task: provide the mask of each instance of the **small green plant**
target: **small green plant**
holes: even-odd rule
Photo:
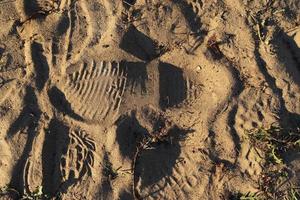
[[[262,199],[260,197],[260,192],[258,191],[259,192],[255,192],[239,193],[241,192],[236,193],[232,193],[225,199],[232,200],[258,200]]]
[[[111,164],[107,165],[105,165],[104,168],[104,172],[103,172],[105,176],[109,178],[111,180],[112,180],[116,179],[119,175],[119,169],[120,171],[121,167],[119,167],[115,169],[113,168]]]
[[[44,187],[40,186],[35,189],[37,190],[35,190],[31,193],[27,194],[29,193],[25,193],[22,197],[21,200],[42,200],[51,198],[49,196],[49,195],[43,193],[43,188]]]
[[[5,65],[7,61],[7,57],[5,56],[1,56],[0,59],[0,66],[3,65]]]
[[[300,128],[295,129],[283,128],[275,124],[271,124],[270,128],[264,129],[266,128],[260,128],[253,131],[250,131],[249,136],[251,144],[256,148],[260,149],[265,153],[265,157],[268,163],[268,164],[272,164],[276,165],[284,163],[282,156],[286,151],[300,149]]]
[[[300,195],[299,191],[293,188],[292,188],[288,191],[288,195],[286,199],[285,197],[285,200],[300,200]]]
[[[253,193],[249,192],[245,194],[242,194],[239,198],[239,200],[259,200],[258,193],[258,192]]]
[[[259,189],[264,200],[265,199],[275,199],[296,200],[300,200],[298,190],[291,185],[289,171],[285,164],[284,156],[287,152],[294,151],[298,151],[300,148],[300,128],[284,128],[276,124],[272,124],[269,128],[260,128],[249,132],[249,136],[250,142],[255,149],[259,152],[258,149],[265,154],[263,156],[259,155],[264,158],[266,162],[262,163],[264,168],[259,181]],[[247,196],[243,199],[249,199]],[[250,195],[250,199],[253,198]]]
[[[276,154],[276,147],[272,145],[271,144],[269,148],[270,148],[269,152],[267,156],[268,157],[268,161],[275,164],[283,164],[283,160],[277,155]]]
[[[261,43],[267,45],[269,44],[269,39],[267,36],[268,29],[268,25],[270,21],[276,21],[276,18],[279,13],[283,13],[286,11],[283,9],[279,9],[274,6],[274,0],[268,0],[264,6],[256,12],[254,14],[249,8],[249,15],[252,22],[253,23],[256,34]]]
[[[286,195],[284,191],[284,183],[289,179],[289,175],[286,168],[282,168],[284,169],[274,170],[270,170],[263,173],[259,181],[259,189],[263,192],[264,196],[268,199],[276,199],[280,198],[282,199]]]
[[[0,59],[0,71],[3,71],[3,67],[4,69],[7,63],[7,57],[5,56],[1,56]]]
[[[8,187],[6,186],[2,187],[0,189],[0,195],[5,194],[7,190]]]

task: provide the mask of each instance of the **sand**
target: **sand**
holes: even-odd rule
[[[199,200],[238,199],[256,194],[265,199],[282,199],[294,192],[297,197],[300,179],[300,158],[299,149],[280,150],[287,143],[283,143],[274,150],[281,153],[278,163],[269,161],[266,152],[270,141],[253,141],[250,134],[258,130],[268,130],[276,123],[280,129],[280,138],[286,129],[297,131],[295,138],[300,139],[300,67],[300,0],[90,0],[0,0],[0,192],[0,199],[88,199],[114,200],[145,199]],[[270,181],[273,177],[270,173],[288,171],[288,180],[272,189]]]

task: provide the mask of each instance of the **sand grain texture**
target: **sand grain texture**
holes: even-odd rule
[[[259,191],[261,178],[266,171],[267,158],[263,156],[262,150],[254,148],[248,136],[248,132],[277,123],[284,128],[295,128],[300,126],[300,0],[261,1],[255,0],[88,0],[0,0],[0,192],[0,199],[19,199],[26,196],[34,196],[40,187],[42,193],[35,199],[118,199],[122,200],[137,199],[239,199],[233,195]],[[297,184],[300,180],[299,149],[283,154],[285,169],[289,169],[290,182]]]

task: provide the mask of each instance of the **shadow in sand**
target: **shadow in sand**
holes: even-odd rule
[[[283,31],[280,31],[277,35],[276,40],[273,41],[276,51],[277,56],[279,60],[284,66],[285,69],[291,77],[295,83],[297,83],[299,87],[300,85],[300,49],[297,45],[295,41]]]
[[[208,31],[203,28],[202,29],[202,24],[201,19],[198,14],[198,13],[194,11],[193,7],[187,1],[179,0],[171,0],[179,6],[181,11],[183,14],[190,29],[192,34],[196,40],[189,50],[186,52],[191,53],[192,53],[203,43],[204,39],[204,38],[208,33]]]
[[[297,168],[298,168],[298,169],[300,173],[300,154],[299,150],[295,149],[291,149],[293,150],[288,150],[287,152],[283,154],[283,159],[287,165]],[[299,180],[300,178],[300,174],[298,174]]]
[[[186,81],[184,77],[183,70],[177,67],[167,63],[160,62],[158,68],[159,72],[160,90],[159,88],[160,98],[160,105],[162,109],[175,106],[181,103],[186,99],[187,95],[187,90]]]
[[[141,179],[141,188],[147,187],[159,182],[162,178],[167,177],[171,175],[174,167],[181,152],[181,150],[179,142],[185,139],[188,133],[193,132],[193,130],[185,130],[180,128],[176,126],[171,127],[166,134],[166,139],[152,142],[149,144],[149,148],[142,149],[137,157],[135,169],[135,179]],[[143,127],[136,117],[134,112],[130,115],[122,116],[117,122],[117,141],[118,141],[121,154],[126,157],[133,158],[136,154],[137,148],[140,144],[145,138],[151,138],[151,137],[147,129]],[[154,128],[157,124],[153,124]],[[139,180],[135,180],[136,182]]]
[[[120,48],[138,58],[145,61],[150,61],[154,59],[155,58],[159,57],[160,53],[159,47],[156,42],[155,42],[149,37],[138,30],[133,26],[130,26],[127,31],[124,35],[119,46],[120,46]]]
[[[205,152],[209,158],[211,160],[216,164],[224,164],[225,167],[229,169],[235,169],[237,167],[235,163],[233,163],[230,161],[223,159],[220,158],[217,152],[216,147],[216,142],[214,138],[216,138],[216,134],[213,130],[209,130],[209,137],[213,139],[210,144],[210,149],[209,147],[208,152]]]
[[[42,45],[36,42],[33,42],[31,46],[31,54],[36,74],[36,79],[35,77],[36,82],[36,86],[39,91],[40,91],[44,88],[45,84],[49,77],[49,68],[48,64],[47,59],[43,54],[43,49]]]
[[[23,0],[24,7],[24,11],[27,16],[29,16],[33,15],[39,11],[39,6],[37,0]]]
[[[74,112],[71,107],[71,104],[67,101],[65,96],[63,92],[61,92],[58,88],[54,86],[48,91],[48,95],[51,103],[59,112],[61,112],[66,115],[66,114],[75,119],[81,121],[83,121],[82,117],[81,117]]]
[[[173,0],[174,3],[178,4],[181,10],[181,11],[186,19],[192,32],[198,35],[199,34],[201,33],[202,22],[201,21],[199,15],[198,17],[198,13],[195,13],[192,7],[187,1],[177,0]]]
[[[113,180],[117,177],[117,173],[114,172],[113,169],[112,163],[110,161],[108,152],[104,152],[104,156],[103,158],[102,165],[103,169],[102,174],[104,178],[101,184],[101,188],[100,193],[101,199],[110,199],[112,198],[113,190],[111,182]]]
[[[120,195],[119,194],[119,199],[122,200],[133,200],[134,198],[134,197],[131,192],[126,191],[122,191]]]
[[[287,111],[285,113],[281,115],[280,120],[281,118],[280,125],[282,127],[292,129],[296,129],[300,127],[300,115],[298,113],[294,113]]]
[[[57,119],[52,119],[46,132],[45,139],[43,146],[42,153],[42,168],[43,178],[42,182],[44,193],[51,194],[55,195],[59,188],[63,182],[60,169],[60,164],[62,155],[67,151],[66,148],[67,148],[68,140],[69,127],[65,125]]]
[[[284,67],[294,82],[300,86],[300,49],[292,38],[282,31],[280,31],[278,37],[282,39],[274,40],[276,48],[279,61],[284,65]],[[278,88],[278,92],[280,95],[280,101],[282,105],[282,109],[283,111],[280,116],[281,120],[280,125],[281,127],[291,129],[295,129],[300,127],[300,114],[291,112],[286,108],[284,99],[283,98],[283,94],[282,89]],[[275,81],[274,83],[274,88],[275,86]]]
[[[241,140],[239,135],[235,128],[235,123],[236,115],[238,110],[238,106],[236,104],[229,113],[228,116],[228,125],[230,126],[231,132],[230,130],[231,136],[235,146],[236,158],[238,158],[241,151]],[[237,160],[236,161],[237,163]]]
[[[119,149],[122,155],[122,156],[127,157],[133,158],[134,155],[138,144],[142,139],[144,137],[148,134],[148,132],[145,128],[141,126],[136,118],[135,113],[133,112],[129,115],[121,116],[116,123],[117,124],[117,128],[116,132],[117,136],[117,141],[119,144]]]
[[[142,93],[140,94],[145,94],[147,92],[146,83],[148,79],[148,77],[145,63],[139,62],[124,62],[124,60],[121,64],[121,66],[125,66],[126,67],[127,77],[127,87],[130,91],[131,93],[135,93],[136,89],[141,89],[137,91],[139,91]]]
[[[87,147],[88,144],[85,137],[80,135],[72,136],[70,134],[70,128],[60,121],[56,119],[52,119],[47,130],[45,141],[43,145],[42,157],[43,163],[42,162],[43,168],[43,185],[44,191],[50,194],[55,195],[59,193],[59,192],[63,193],[67,192],[70,187],[82,181],[86,181],[82,178],[86,175],[91,176],[90,165],[93,165],[93,156],[90,152],[95,150],[95,147],[91,142],[88,150]],[[72,160],[75,156],[77,160]],[[74,161],[77,163],[72,163]]]
[[[264,59],[263,59],[259,50],[259,41],[258,39],[255,43],[255,49],[254,51],[255,59],[260,70],[264,77],[264,78],[274,94],[278,97],[280,104],[279,103],[280,106],[278,111],[278,115],[280,118],[280,126],[283,127],[293,127],[295,128],[299,126],[300,122],[300,116],[299,114],[290,112],[286,107],[284,98],[283,97],[283,91],[281,88],[277,87],[276,80],[277,79],[272,76],[271,76],[267,68],[267,64]],[[256,38],[255,34],[253,38]]]
[[[26,93],[24,99],[24,106],[21,112],[18,117],[10,126],[7,132],[7,138],[10,138],[14,136],[19,131],[23,129],[30,124],[32,125],[36,123],[40,119],[41,113],[41,112],[39,108],[36,96],[32,87],[28,86],[26,89]]]
[[[177,160],[181,152],[181,147],[179,141],[183,140],[189,132],[193,132],[190,130],[184,130],[179,128],[175,126],[175,127],[171,128],[168,133],[168,137],[173,138],[170,140],[162,141],[151,144],[151,147],[142,151],[139,156],[136,164],[135,173],[135,177],[141,179],[141,187],[143,188],[151,186],[156,183],[157,183],[164,178],[172,175],[173,169],[176,164],[178,160]]]
[[[134,5],[136,2],[136,0],[123,0],[123,6],[127,9],[128,9],[133,6],[134,6]]]
[[[55,10],[55,6],[51,3],[46,1],[34,0],[23,0],[23,5],[25,14],[31,19],[45,19],[48,14]]]
[[[7,133],[7,138],[11,138],[21,130],[26,130],[27,138],[25,146],[21,156],[17,162],[13,170],[10,186],[17,189],[19,191],[24,191],[25,184],[23,178],[25,165],[32,151],[34,139],[36,137],[38,124],[41,114],[37,101],[36,96],[32,87],[28,86],[26,89],[26,94],[24,100],[25,105],[19,116],[11,125]]]
[[[4,48],[0,47],[0,59],[1,59],[5,50]]]
[[[286,105],[283,93],[283,89],[277,86],[276,81],[276,77],[273,77],[269,72],[267,66],[267,64],[263,58],[259,50],[260,46],[258,38],[255,43],[255,49],[254,51],[255,59],[259,68],[259,69],[263,75],[265,80],[272,91],[279,101],[279,106],[277,114],[279,118],[278,122],[278,126],[284,129],[292,130],[294,129],[295,130],[299,128],[300,120],[300,115],[297,113],[290,112],[286,106]],[[289,137],[288,133],[282,132],[280,134],[281,137]],[[256,38],[256,36],[254,32],[252,37]],[[293,64],[288,61],[289,62],[285,64]],[[284,58],[280,58],[284,60],[286,59]],[[282,62],[286,62],[287,61],[282,61]]]
[[[111,182],[110,184],[109,180],[106,180],[102,181],[101,185],[100,194],[99,192],[100,199],[110,199],[113,197],[111,197],[113,189],[111,186]]]
[[[141,178],[141,187],[147,187],[152,185],[158,182],[164,177],[170,176],[175,165],[176,161],[180,154],[180,148],[179,144],[159,143],[161,144],[154,145],[152,150],[144,150],[141,155],[137,163],[136,172],[135,172],[137,177]]]
[[[61,57],[64,56],[66,52],[65,51],[66,46],[67,44],[65,43],[66,41],[65,35],[70,27],[70,21],[67,14],[63,14],[57,26],[56,30],[55,34],[56,33],[55,37],[53,37],[52,46],[52,61],[54,66],[59,64],[59,61],[61,61],[65,58]]]

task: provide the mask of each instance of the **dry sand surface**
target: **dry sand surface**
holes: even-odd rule
[[[294,0],[0,0],[0,199],[56,199],[75,200],[79,199],[120,200],[140,199],[179,200],[300,199],[300,29],[300,0]]]

